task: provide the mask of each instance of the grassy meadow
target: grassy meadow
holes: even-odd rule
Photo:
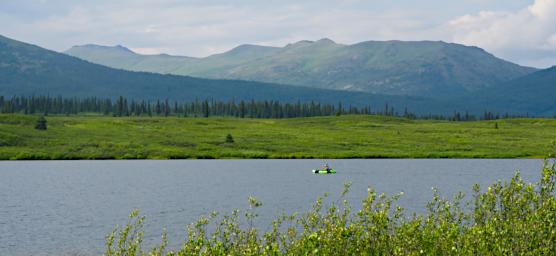
[[[466,122],[456,122],[425,120],[411,120],[394,117],[358,115],[285,119],[198,118],[162,117],[110,117],[93,115],[69,116],[46,116],[48,130],[43,131],[34,129],[39,116],[0,114],[0,159],[162,159],[263,158],[542,158],[549,152],[554,152],[554,139],[556,135],[556,119],[513,119]],[[228,134],[232,135],[234,143],[225,142]]]

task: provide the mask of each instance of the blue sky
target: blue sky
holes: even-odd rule
[[[345,44],[371,40],[440,40],[478,46],[500,57],[525,65],[544,67],[556,65],[556,0],[471,0],[459,1],[419,0],[337,0],[301,1],[283,0],[279,1],[241,0],[232,1],[210,0],[110,0],[82,1],[60,0],[2,0],[0,4],[0,34],[55,50],[62,51],[74,45],[93,43],[107,45],[124,45],[136,51],[149,54],[160,53],[194,56],[204,56],[225,51],[244,43],[280,46],[303,39],[314,40],[326,37]]]

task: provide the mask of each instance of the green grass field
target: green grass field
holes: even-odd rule
[[[491,121],[459,122],[416,120],[378,116],[356,116],[322,117],[274,120],[264,119],[151,117],[47,116],[48,128],[45,132],[34,129],[38,116],[10,115],[0,115],[0,159],[173,159],[196,158],[512,158],[521,157],[542,158],[555,149],[554,142],[556,135],[556,119],[512,119]],[[227,133],[234,135],[234,143],[225,143]]]

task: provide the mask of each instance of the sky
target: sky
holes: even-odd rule
[[[556,65],[556,0],[464,0],[458,1],[436,0],[275,0],[237,0],[233,1],[211,0],[103,0],[86,1],[65,0],[0,0],[0,34],[18,40],[32,43],[52,50],[63,51],[73,46],[91,43],[105,45],[123,45],[139,53],[150,54],[164,53],[198,57],[224,52],[242,44],[255,44],[275,46],[282,46],[302,40],[314,40],[329,38],[339,43],[348,44],[371,40],[439,40],[481,47],[497,56],[520,64],[542,68]]]

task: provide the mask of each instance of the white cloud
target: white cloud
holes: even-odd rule
[[[548,38],[548,46],[546,47],[551,48],[556,48],[556,34],[554,34]]]
[[[511,60],[525,61],[529,64],[536,64],[530,60],[526,60],[523,52],[531,52],[531,55],[535,55],[534,53],[542,50],[545,55],[547,54],[552,56],[544,56],[542,62],[535,66],[546,66],[549,62],[545,59],[556,59],[556,0],[536,0],[529,6],[516,12],[500,12],[484,11],[474,15],[466,15],[456,18],[441,28],[449,36],[451,41],[471,45],[477,45]]]
[[[39,19],[14,18],[6,22],[13,25],[8,28],[0,28],[2,32],[21,40],[34,42],[51,49],[64,50],[76,44],[95,43],[113,45],[120,44],[133,48],[146,48],[169,49],[172,54],[203,56],[223,51],[244,43],[263,43],[269,45],[280,46],[300,40],[313,40],[328,37],[340,42],[351,43],[366,40],[398,39],[399,34],[408,35],[404,39],[410,38],[408,31],[422,25],[421,13],[405,11],[389,11],[361,8],[362,9],[344,8],[335,1],[312,1],[297,3],[288,1],[278,4],[239,4],[188,1],[165,0],[156,2],[143,0],[135,1],[131,4],[127,1],[98,1],[95,5],[81,4],[70,7],[65,6],[66,10],[53,13]],[[362,1],[339,1],[354,4]]]
[[[164,53],[161,48],[131,48],[129,49],[136,53],[148,55],[154,55]]]
[[[371,1],[355,0],[309,0],[305,1],[281,0],[256,1],[252,0],[225,1],[221,0],[125,0],[115,1],[109,0],[85,1],[51,0],[42,5],[33,0],[20,0],[17,4],[0,2],[0,23],[11,25],[0,27],[0,33],[18,39],[61,51],[77,44],[95,43],[109,45],[121,44],[145,53],[158,53],[162,52],[179,55],[204,56],[228,50],[240,44],[246,43],[279,46],[304,39],[313,40],[327,37],[341,43],[352,43],[369,40],[441,40],[479,46],[502,57],[519,63],[540,66],[550,65],[552,59],[556,59],[556,0],[537,0],[529,6],[519,5],[524,0],[471,0],[454,2],[430,0],[420,2],[376,0]],[[500,6],[513,6],[499,12]]]
[[[152,25],[150,25],[146,27],[144,31],[147,33],[154,33],[159,32],[159,30],[156,26]]]

